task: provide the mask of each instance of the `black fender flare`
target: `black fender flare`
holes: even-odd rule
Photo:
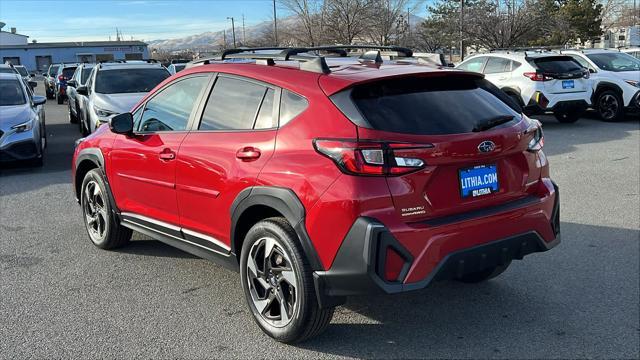
[[[617,84],[605,81],[600,81],[597,85],[595,90],[592,95],[591,101],[593,106],[595,107],[597,98],[602,91],[608,90],[612,90],[616,92],[622,97],[623,91]]]
[[[108,178],[106,174],[104,156],[99,148],[85,148],[80,151],[76,158],[74,176],[74,192],[76,196],[76,200],[80,203],[80,194],[75,186],[79,180],[81,185],[83,179],[77,179],[77,171],[80,165],[85,161],[89,161],[95,164],[98,169],[100,169],[106,188],[112,211],[119,220],[119,211],[112,193]]]
[[[233,252],[236,247],[236,238],[235,233],[238,222],[243,213],[252,206],[261,205],[272,208],[284,216],[294,229],[311,266],[313,271],[324,270],[316,251],[307,233],[305,223],[305,209],[301,202],[293,190],[281,187],[261,186],[253,186],[242,190],[235,198],[230,208],[231,222],[230,243]]]

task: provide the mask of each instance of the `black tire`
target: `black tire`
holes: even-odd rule
[[[521,96],[517,94],[511,93],[507,93],[507,94],[512,101],[519,106],[524,112],[524,105]]]
[[[503,273],[510,265],[511,261],[505,263],[505,264],[493,267],[477,272],[465,275],[456,280],[466,283],[478,283],[486,281],[496,277]]]
[[[254,320],[265,333],[276,340],[285,343],[293,343],[300,342],[317,335],[327,327],[333,316],[334,308],[319,308],[316,295],[311,267],[298,242],[296,233],[289,223],[282,217],[266,219],[255,224],[246,235],[241,252],[241,282],[247,303]],[[270,261],[262,260],[263,268],[259,270],[260,263],[253,260],[254,272],[249,268],[250,256],[261,257]],[[268,256],[264,256],[269,240],[272,247]],[[295,279],[295,286],[288,285],[292,282],[286,280],[285,271],[290,279]],[[266,304],[260,312],[256,304]],[[280,299],[285,299],[286,308],[282,306]],[[283,317],[281,308],[288,314]],[[250,281],[251,273],[256,274]],[[259,291],[265,299],[260,299]],[[263,246],[261,254],[259,246]],[[279,304],[276,308],[274,301]],[[268,262],[273,264],[267,266]]]
[[[53,92],[51,92],[51,91],[47,89],[45,92],[46,92],[46,95],[47,99],[51,99],[50,100],[55,98]]]
[[[82,211],[84,224],[90,239],[94,245],[103,249],[113,249],[127,245],[132,236],[132,230],[121,225],[114,216],[109,199],[109,194],[102,176],[102,172],[98,169],[93,169],[88,172],[83,180],[80,194]],[[99,190],[96,194],[96,186]],[[88,199],[91,194],[92,196],[91,200]]]
[[[76,114],[74,115],[71,110],[71,105],[69,101],[68,103],[68,114],[70,123],[74,123],[72,124],[78,123],[77,108],[76,106]]]
[[[562,112],[556,112],[554,113],[554,117],[561,123],[574,123],[579,120],[580,116],[581,116],[582,112],[574,111],[564,111]]]
[[[64,99],[58,92],[56,95],[57,104],[59,104],[59,105],[64,103]]]
[[[595,104],[596,108],[601,119],[606,122],[615,122],[620,121],[624,119],[624,106],[622,97],[616,92],[612,90],[605,90],[598,94]]]
[[[86,114],[85,114],[81,116],[80,115],[78,123],[79,125],[79,130],[82,136],[85,137],[89,135],[89,131],[86,128]],[[80,114],[80,112],[77,113]]]

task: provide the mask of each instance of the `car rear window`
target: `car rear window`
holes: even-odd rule
[[[161,68],[145,68],[141,69],[118,69],[98,71],[95,82],[95,91],[99,93],[109,94],[116,93],[135,93],[148,92],[165,79],[170,76],[169,72],[165,69]]]
[[[520,118],[519,113],[504,94],[484,79],[465,76],[443,76],[428,78],[407,78],[387,80],[355,87],[351,94],[351,98],[369,126],[377,130],[420,135],[440,135],[472,132],[475,126],[490,119],[507,116],[513,116],[515,120]]]
[[[14,80],[0,80],[0,94],[3,94],[0,97],[0,106],[8,106],[21,105],[25,104],[26,100],[23,90],[18,81]]]
[[[577,71],[582,70],[582,66],[576,61],[572,58],[568,56],[556,56],[552,57],[545,57],[533,59],[534,65],[541,70],[546,73],[562,73],[573,72]]]
[[[77,67],[67,67],[62,70],[62,74],[65,78],[70,79],[73,75],[74,74]]]

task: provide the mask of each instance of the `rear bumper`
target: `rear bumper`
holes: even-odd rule
[[[531,213],[539,213],[539,208],[548,206],[550,210],[548,216],[537,216],[538,222],[545,222],[529,228],[530,221],[525,221],[521,231],[505,236],[500,236],[488,241],[465,247],[441,255],[433,267],[428,266],[434,256],[425,255],[436,241],[432,239],[420,239],[425,248],[420,255],[414,257],[389,229],[375,219],[363,217],[357,219],[346,236],[329,271],[314,271],[314,279],[319,302],[321,306],[331,306],[342,303],[347,296],[369,294],[397,293],[425,288],[434,281],[454,279],[517,259],[533,253],[546,251],[557,245],[560,241],[559,198],[558,187],[553,183],[554,193],[545,199],[541,199],[535,204],[524,205],[514,208],[502,207],[494,213],[472,214],[472,219],[444,219],[448,226],[464,221],[477,224],[463,232],[461,230],[457,236],[466,236],[470,233],[487,230],[475,220],[486,217],[488,226],[500,225],[498,223],[492,224],[490,218],[495,217],[496,221],[504,221],[505,216],[516,222],[516,214]],[[390,282],[385,274],[386,258],[390,252],[395,252],[397,258],[403,263],[396,267],[397,278]],[[445,241],[450,242],[456,241],[456,233]],[[546,236],[542,235],[538,228],[544,228]],[[424,271],[426,266],[431,271]],[[436,226],[442,224],[430,224]]]
[[[541,114],[547,112],[582,112],[586,110],[590,105],[586,100],[565,100],[549,101],[546,107],[540,105],[537,101],[532,98],[529,103],[528,108],[534,110],[529,112],[531,115],[536,114]],[[540,96],[545,96],[541,94]]]

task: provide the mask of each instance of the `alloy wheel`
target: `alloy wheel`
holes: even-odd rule
[[[108,221],[108,215],[104,196],[99,186],[95,180],[90,180],[86,186],[83,195],[84,199],[83,203],[86,225],[92,240],[99,241],[105,237]]]
[[[599,100],[598,107],[599,112],[602,118],[608,120],[613,119],[616,115],[618,111],[619,104],[617,99],[614,95],[608,94],[604,94],[606,95],[601,96]]]
[[[275,327],[284,327],[290,322],[298,309],[298,286],[297,276],[289,256],[283,248],[273,238],[265,237],[255,242],[252,246],[248,255],[247,264],[247,283],[253,305],[264,321]]]

